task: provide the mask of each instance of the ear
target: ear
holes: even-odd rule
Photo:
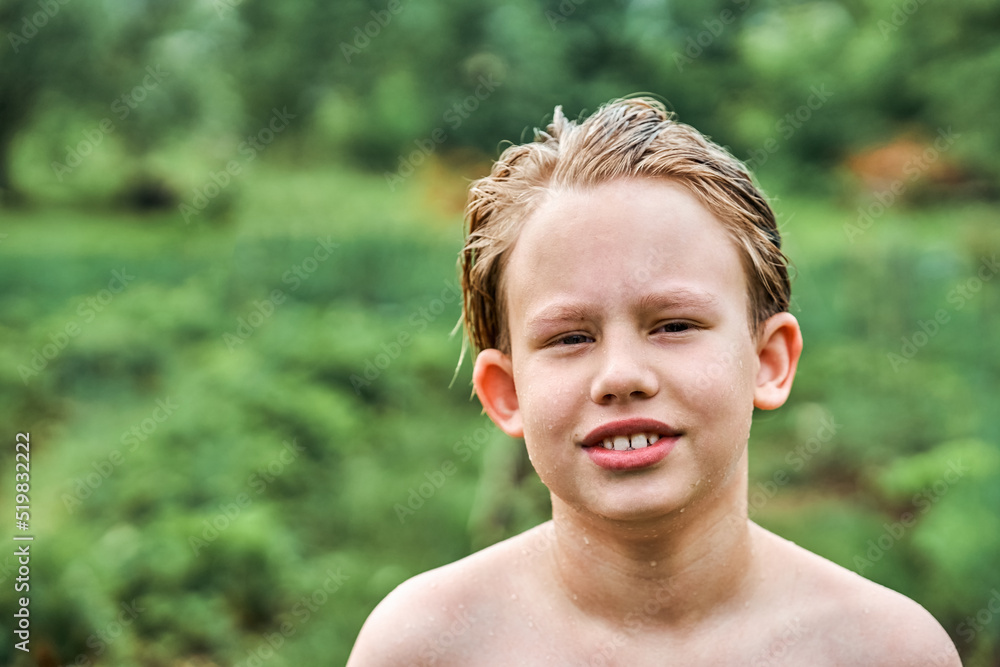
[[[523,437],[523,427],[513,375],[511,358],[496,349],[487,349],[480,352],[475,363],[473,373],[473,383],[476,393],[486,412],[495,424],[511,437]]]
[[[757,347],[758,351],[759,366],[754,393],[754,407],[769,410],[777,408],[784,404],[790,392],[803,344],[800,328],[796,318],[788,312],[782,312],[771,317],[764,323]]]

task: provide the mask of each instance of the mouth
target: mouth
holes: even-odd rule
[[[619,435],[603,439],[602,443],[594,446],[603,446],[606,450],[624,451],[642,449],[657,442],[662,437],[656,433],[637,433],[639,434]]]
[[[646,419],[628,419],[605,424],[591,431],[584,439],[581,445],[594,463],[603,468],[614,470],[628,470],[647,467],[659,462],[668,455],[683,433],[659,421]]]

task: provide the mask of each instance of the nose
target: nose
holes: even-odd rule
[[[592,380],[591,399],[596,403],[605,404],[652,397],[659,391],[657,375],[643,349],[642,341],[637,338],[621,336],[614,338],[605,335],[600,364]]]

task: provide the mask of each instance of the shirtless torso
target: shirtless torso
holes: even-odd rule
[[[460,561],[426,573],[403,584],[382,603],[367,622],[349,665],[360,667],[371,665],[643,665],[850,666],[901,665],[959,667],[956,651],[940,625],[916,603],[817,556],[751,523],[748,527],[753,558],[745,571],[731,573],[732,590],[719,590],[721,604],[712,604],[710,615],[702,614],[696,591],[687,596],[692,604],[686,604],[671,581],[657,576],[657,564],[649,564],[649,574],[623,606],[588,601],[569,591],[558,569],[558,540],[552,522],[547,523]]]

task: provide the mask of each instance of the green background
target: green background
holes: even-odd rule
[[[752,518],[791,540],[920,601],[952,635],[967,665],[1000,665],[1000,616],[988,607],[1000,594],[999,267],[1000,123],[1000,11],[995,3],[846,0],[838,2],[729,1],[297,2],[6,0],[0,4],[0,410],[4,426],[0,535],[13,545],[14,435],[31,432],[31,654],[14,650],[12,632],[0,633],[0,663],[19,665],[341,665],[372,607],[399,582],[536,524],[548,516],[548,498],[517,443],[495,430],[470,398],[468,359],[458,370],[456,267],[466,184],[486,171],[506,141],[527,140],[560,103],[571,118],[611,98],[647,90],[753,167],[773,202],[795,271],[793,308],[807,343],[791,399],[777,412],[758,414],[751,438]],[[10,627],[17,572],[12,548],[0,550],[0,607]]]

